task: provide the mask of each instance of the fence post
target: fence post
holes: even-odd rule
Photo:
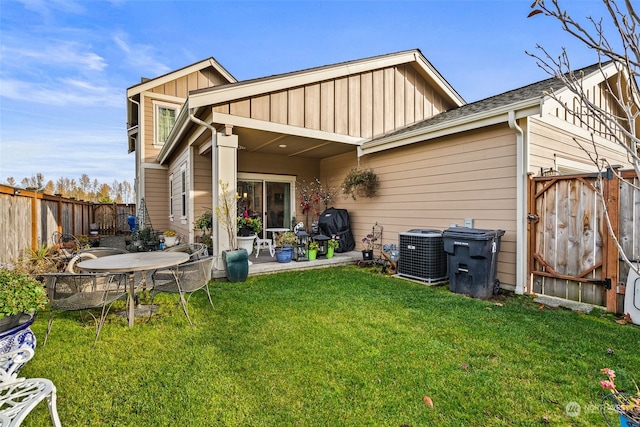
[[[618,299],[617,294],[619,278],[619,251],[614,238],[610,234],[608,228],[603,235],[603,267],[602,278],[610,280],[611,286],[606,292],[606,308],[608,312],[617,313],[618,305]],[[619,237],[619,205],[620,183],[617,173],[607,173],[606,177],[603,181],[604,185],[603,194],[605,205],[605,212],[604,214],[608,216],[613,234],[617,240]]]
[[[37,212],[38,204],[37,199],[38,201],[38,194],[36,190],[32,190],[31,207],[31,246],[33,250],[37,250],[39,245],[38,244],[38,236],[39,224]]]

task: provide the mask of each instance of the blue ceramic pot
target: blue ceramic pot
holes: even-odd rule
[[[293,248],[291,247],[285,247],[278,249],[276,252],[276,257],[278,262],[283,263],[287,263],[291,261],[292,259],[293,252]]]
[[[36,346],[36,338],[30,327],[34,320],[34,315],[25,313],[20,316],[17,326],[11,328],[7,330],[0,332],[0,353],[4,353],[26,346],[34,350]]]

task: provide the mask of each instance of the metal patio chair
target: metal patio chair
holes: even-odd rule
[[[46,399],[53,425],[57,427],[61,427],[56,404],[56,388],[52,381],[42,378],[28,378],[18,377],[18,371],[25,363],[33,357],[34,351],[29,347],[22,347],[0,355],[0,425],[9,427],[20,426],[26,417],[42,400]]]
[[[57,231],[52,234],[52,241],[61,257],[68,261],[80,251],[81,245],[78,239],[74,235],[70,234],[63,234]]]
[[[55,311],[78,311],[88,313],[93,319],[96,324],[96,335],[93,347],[96,346],[101,329],[113,303],[117,300],[126,298],[128,291],[127,286],[126,273],[53,273],[43,274],[50,303],[48,326],[43,346],[45,346],[52,328]],[[101,310],[98,318],[92,313],[93,309]]]
[[[199,243],[194,243],[190,244],[179,244],[165,249],[165,251],[170,252],[184,252],[190,254],[190,261],[196,260],[204,257],[208,256],[208,253],[206,245]]]
[[[191,294],[201,289],[204,290],[213,309],[215,309],[208,287],[208,284],[211,279],[211,273],[213,262],[213,257],[207,257],[181,264],[169,270],[156,271],[152,276],[153,284],[151,291],[151,305],[157,293],[178,293],[180,297],[180,303],[185,314],[190,324],[193,325],[188,312],[187,304]],[[188,294],[186,298],[184,294]]]

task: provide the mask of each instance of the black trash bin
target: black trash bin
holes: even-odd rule
[[[500,284],[496,277],[498,256],[500,249],[500,241],[504,230],[489,230],[461,227],[452,227],[443,232],[444,249],[447,254],[449,286],[452,292],[468,295],[475,298],[488,299],[498,292]]]

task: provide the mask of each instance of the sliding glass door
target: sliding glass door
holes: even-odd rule
[[[263,219],[263,229],[272,228],[292,228],[292,218],[295,214],[295,209],[293,205],[294,195],[295,176],[284,176],[238,173],[238,214]],[[262,232],[266,237],[266,232]]]

